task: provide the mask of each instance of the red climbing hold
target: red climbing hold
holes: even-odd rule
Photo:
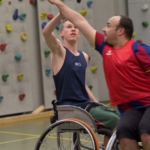
[[[49,14],[48,13],[47,18],[51,20],[54,16],[52,15],[54,14]]]
[[[11,1],[9,1],[8,4],[11,5]]]
[[[4,51],[7,45],[6,43],[2,43],[0,46],[0,50],[3,51]]]
[[[142,42],[143,41],[139,39],[139,40],[136,41],[142,43]]]
[[[30,4],[34,4],[34,1],[33,0],[29,0],[30,2]]]
[[[25,98],[25,94],[20,94],[19,97],[20,101],[21,101]]]
[[[56,96],[56,89],[54,89],[54,93]]]
[[[88,61],[92,60],[91,59],[90,55],[89,57],[88,55]]]

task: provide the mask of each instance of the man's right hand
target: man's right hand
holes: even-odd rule
[[[51,3],[51,4],[55,4],[61,0],[49,0],[47,1]]]

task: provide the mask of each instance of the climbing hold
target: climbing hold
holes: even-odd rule
[[[8,4],[11,5],[11,1],[9,1]]]
[[[89,57],[88,55],[88,61],[92,60],[91,59],[90,55]]]
[[[59,22],[56,27],[57,31],[58,29],[59,31],[60,27],[61,22]]]
[[[2,4],[3,0],[0,0],[0,4]]]
[[[138,39],[140,40],[136,40],[137,42],[142,43],[142,40]]]
[[[54,89],[54,93],[56,96],[56,89]]]
[[[146,27],[144,28],[148,27],[149,23],[145,21],[143,22],[142,23],[143,27]]]
[[[5,83],[7,80],[7,78],[10,76],[8,74],[4,74],[2,75],[2,79]]]
[[[19,61],[20,59],[21,61],[22,55],[19,53],[18,53],[14,55],[14,58]]]
[[[36,4],[36,0],[29,0],[30,4],[34,4],[35,5]]]
[[[43,22],[41,26],[42,26],[42,29],[44,29],[45,25],[46,27],[47,22]]]
[[[77,0],[77,3],[80,3],[81,1],[82,0]]]
[[[11,26],[9,25],[11,24],[6,24],[5,27],[8,32],[11,32],[12,30]]]
[[[24,78],[24,74],[19,74],[17,75],[18,81],[20,81]]]
[[[91,70],[93,73],[97,71],[98,67],[97,66],[93,66],[92,65]]]
[[[19,19],[22,20],[24,20],[26,17],[26,13],[23,13],[19,15]]]
[[[80,10],[80,14],[84,16],[87,14],[87,10]]]
[[[42,12],[40,16],[42,20],[45,19],[45,18],[47,14],[46,12]]]
[[[92,85],[91,85],[88,86],[91,91],[93,87]]]
[[[51,70],[52,69],[47,69],[45,70],[46,76],[50,76]]]
[[[19,0],[20,2],[24,0]]]
[[[21,32],[20,34],[20,38],[24,41],[27,40],[28,37],[26,33],[25,32]]]
[[[47,19],[51,20],[54,16],[52,15],[54,14],[48,14],[47,17]]]
[[[7,45],[6,43],[2,43],[0,46],[0,50],[3,51],[4,51]]]
[[[46,50],[44,51],[45,57],[46,58],[49,56],[50,52],[50,50]]]
[[[134,38],[136,34],[135,33],[134,31],[132,34],[133,39]]]
[[[3,98],[3,96],[0,96],[0,104],[2,102]]]
[[[92,3],[94,2],[92,1],[88,1],[87,4],[88,8],[90,8]]]
[[[142,8],[143,11],[146,11],[147,10],[149,6],[148,7],[148,3],[144,3],[141,8]]]
[[[20,101],[24,100],[25,96],[25,94],[20,94],[19,97]]]
[[[18,19],[18,9],[16,9],[14,14],[13,15],[13,19],[16,20]]]

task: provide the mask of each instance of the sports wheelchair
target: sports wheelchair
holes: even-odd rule
[[[95,121],[92,117],[86,110],[79,107],[67,105],[57,105],[57,103],[55,100],[52,102],[54,111],[54,115],[51,119],[51,123],[52,123],[42,134],[38,140],[35,147],[35,150],[103,150],[105,146],[100,146],[103,144],[104,136],[106,136],[109,138],[111,137],[112,133],[110,130],[105,127],[102,123]],[[102,105],[104,104],[99,104]]]
[[[119,150],[118,146],[119,144],[119,142],[117,140],[117,136],[116,132],[117,134],[116,130],[112,135],[111,138],[110,138],[105,150]],[[143,147],[141,142],[139,141],[138,143],[140,150],[143,150]]]

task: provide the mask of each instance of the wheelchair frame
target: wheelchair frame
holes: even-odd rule
[[[57,120],[56,122],[48,127],[40,137],[36,145],[35,150],[44,150],[40,148],[42,147],[40,146],[44,143],[43,141],[48,138],[46,137],[49,135],[53,128],[56,128],[57,132],[57,136],[55,137],[57,140],[57,146],[58,150],[62,150],[66,149],[61,147],[61,140],[60,134],[68,132],[72,132],[71,136],[70,137],[73,142],[69,145],[73,145],[71,148],[71,150],[83,150],[81,149],[88,150],[99,150],[100,148],[99,142],[97,137],[96,133],[100,135],[105,135],[109,137],[111,136],[111,131],[102,128],[98,129],[95,122],[93,118],[88,112],[83,109],[79,107],[67,105],[57,105],[56,101],[53,101],[52,104],[53,104],[54,112],[55,115]],[[85,145],[80,138],[82,134],[86,134],[84,135],[88,136],[89,140]],[[87,145],[91,142],[92,142],[91,145]],[[46,143],[48,141],[47,139]],[[75,138],[74,136],[75,134]]]

